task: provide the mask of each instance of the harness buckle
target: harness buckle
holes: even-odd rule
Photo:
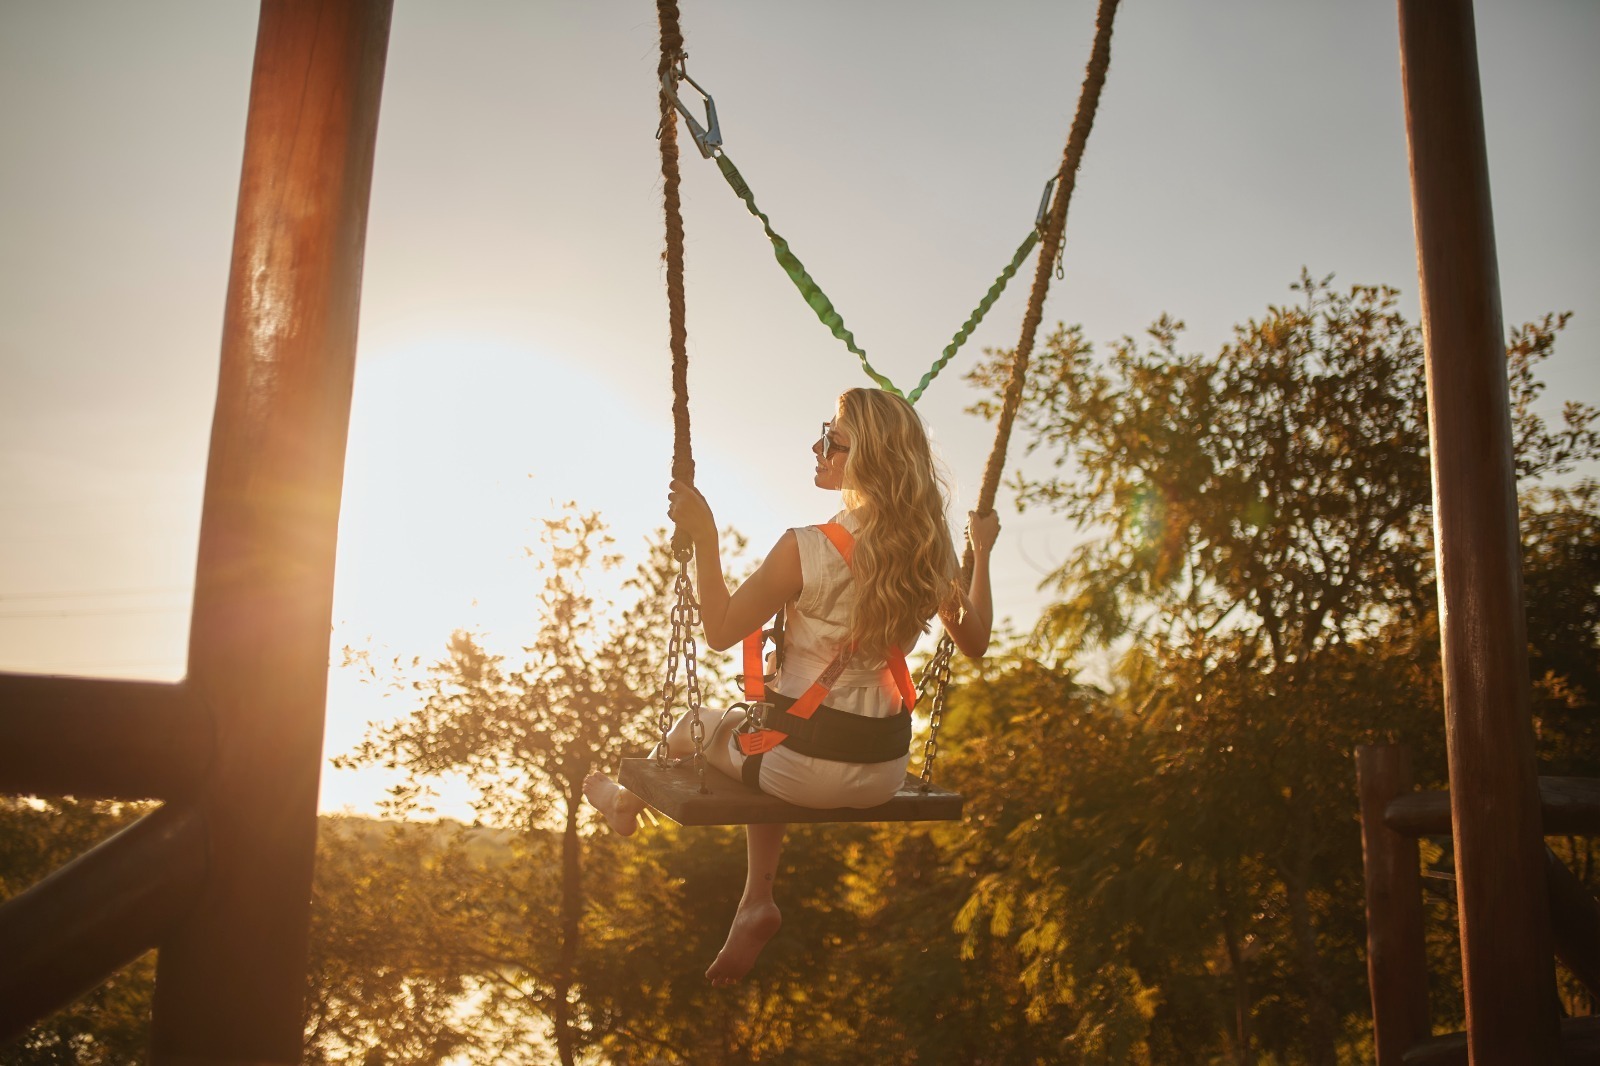
[[[686,121],[691,135],[703,157],[710,158],[720,153],[723,142],[713,97],[688,75],[686,69],[686,57],[680,57],[674,69],[670,69],[661,76],[662,91],[669,97],[676,109]],[[702,125],[679,97],[677,82],[687,82],[703,99],[706,115],[706,124]]]

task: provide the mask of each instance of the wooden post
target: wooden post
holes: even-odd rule
[[[1392,800],[1411,791],[1413,783],[1408,749],[1399,745],[1363,745],[1355,751],[1362,834],[1367,926],[1367,954],[1377,1066],[1400,1066],[1405,1051],[1431,1035],[1419,852],[1415,838],[1399,834],[1385,824],[1385,811]]]
[[[187,687],[212,720],[216,751],[199,801],[208,837],[211,873],[193,911],[160,946],[153,1026],[153,1061],[158,1064],[287,1064],[301,1061],[304,987],[336,536],[354,360],[361,271],[378,111],[392,0],[265,0],[261,5],[201,532]]]
[[[1427,371],[1446,726],[1470,1057],[1476,1065],[1559,1061],[1555,984],[1530,712],[1517,514],[1505,355],[1473,17],[1469,0],[1399,0],[1400,40]]]

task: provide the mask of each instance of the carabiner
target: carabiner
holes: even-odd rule
[[[684,61],[680,59],[675,69],[670,69],[661,76],[662,91],[668,95],[678,112],[682,114],[689,128],[690,133],[703,157],[711,158],[721,150],[722,140],[713,97],[687,74]],[[677,86],[678,81],[688,82],[704,99],[706,115],[706,125],[702,126],[678,95]]]
[[[1036,230],[1042,238],[1049,215],[1052,195],[1059,175],[1053,175],[1045,184],[1043,192],[1036,217]]]

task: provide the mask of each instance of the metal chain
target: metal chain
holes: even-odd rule
[[[687,711],[691,715],[690,728],[694,748],[693,763],[701,793],[705,791],[705,730],[702,718],[701,692],[697,672],[698,651],[694,634],[701,624],[698,604],[688,574],[688,562],[686,558],[678,580],[678,597],[684,616],[683,654]]]
[[[675,701],[677,672],[680,659],[683,666],[686,709],[690,716],[690,734],[694,744],[693,764],[704,791],[704,768],[705,729],[701,711],[702,701],[697,669],[698,650],[694,634],[700,625],[699,607],[688,572],[692,552],[679,555],[681,565],[675,582],[674,603],[670,612],[670,630],[661,710],[657,719],[662,738],[656,754],[658,764],[666,765],[671,761],[666,740],[673,723],[672,709]]]
[[[668,761],[668,737],[672,724],[672,707],[674,703],[676,676],[682,648],[681,603],[677,603],[669,610],[670,628],[666,657],[665,672],[658,723],[661,739],[656,751],[656,761],[664,767]]]
[[[938,751],[938,734],[946,704],[946,699],[950,674],[950,663],[954,648],[953,641],[947,632],[942,635],[933,655],[918,680],[919,701],[927,696],[930,680],[932,684],[932,695],[930,705],[930,730],[924,746],[921,780],[923,792],[932,787],[932,771]]]

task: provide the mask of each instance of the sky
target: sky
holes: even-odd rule
[[[404,713],[405,701],[338,665],[345,645],[383,661],[440,655],[451,630],[470,627],[507,652],[532,641],[539,522],[569,500],[602,513],[630,557],[663,520],[672,428],[654,77],[657,48],[654,6],[636,0],[396,1],[379,127],[331,640],[327,752],[348,751],[371,722]],[[176,680],[182,672],[257,7],[220,0],[2,0],[0,37],[0,670]],[[1025,236],[1070,124],[1093,31],[1093,2],[689,1],[682,4],[690,74],[715,97],[727,152],[880,369],[906,387],[918,379]],[[1377,0],[1126,0],[1117,18],[1111,68],[1069,216],[1063,278],[1052,286],[1044,321],[1079,323],[1097,344],[1140,331],[1164,311],[1187,322],[1186,349],[1214,352],[1238,323],[1284,301],[1303,266],[1344,283],[1392,283],[1414,318],[1416,278],[1394,4]],[[810,486],[811,445],[838,392],[866,379],[795,294],[754,219],[683,140],[691,404],[699,482],[719,517],[764,551],[787,526],[827,519],[833,502]],[[1600,167],[1600,5],[1584,0],[1478,3],[1479,44],[1504,317],[1508,326],[1555,310],[1576,312],[1547,371],[1550,401],[1599,398],[1600,218],[1590,194]],[[920,404],[955,484],[957,523],[975,495],[993,435],[960,376],[983,348],[1015,346],[1031,265]],[[994,572],[997,613],[1026,630],[1048,597],[1039,587],[1077,535],[1046,512],[1017,513],[1004,489]],[[382,792],[381,774],[325,772],[323,808],[369,810]]]

